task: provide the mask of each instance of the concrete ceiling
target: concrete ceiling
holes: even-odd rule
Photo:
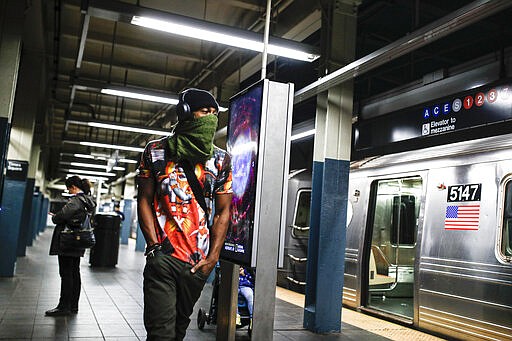
[[[197,87],[211,90],[225,107],[232,95],[260,78],[261,58],[258,53],[178,36],[133,25],[126,20],[126,12],[140,7],[166,14],[184,16],[209,23],[215,23],[246,31],[263,33],[266,1],[254,0],[142,0],[138,1],[90,0],[48,0],[41,3],[43,40],[25,44],[45,51],[48,77],[46,106],[36,123],[35,139],[42,145],[46,166],[46,176],[49,180],[64,176],[59,161],[72,162],[67,153],[94,153],[113,154],[115,150],[88,147],[63,141],[86,141],[142,147],[155,136],[85,126],[67,122],[67,120],[97,120],[157,128],[168,128],[176,119],[171,105],[100,94],[98,88],[107,84],[163,93],[172,96],[189,87]],[[498,55],[500,50],[510,45],[512,40],[511,13],[509,9],[456,32],[443,39],[394,60],[355,79],[355,101],[359,103],[391,89],[409,84],[436,70],[450,68],[491,53]],[[464,0],[363,0],[357,11],[358,22],[356,59],[361,58],[472,2]],[[273,0],[271,35],[296,41],[321,50],[321,1],[305,0]],[[297,90],[315,81],[322,58],[312,63],[281,58],[271,58],[267,74],[268,78],[284,82],[294,82]],[[314,118],[315,99],[313,98],[295,107],[294,123]],[[119,151],[126,158],[138,159],[139,153]],[[228,113],[220,113],[220,127],[225,126]],[[119,172],[118,177],[134,168],[129,165],[126,172]]]

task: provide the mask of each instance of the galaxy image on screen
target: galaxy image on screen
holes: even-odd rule
[[[233,195],[230,223],[224,247],[223,254],[238,263],[245,264],[250,263],[254,222],[254,206],[256,190],[256,180],[258,149],[258,141],[260,130],[262,88],[261,83],[251,88],[246,92],[234,98],[230,103],[227,148],[232,157]]]

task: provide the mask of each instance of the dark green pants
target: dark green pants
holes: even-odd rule
[[[191,265],[170,256],[157,252],[155,256],[147,258],[144,273],[144,322],[147,333],[147,340],[183,340],[187,329],[194,306],[200,295],[206,281],[207,277],[198,271],[194,274],[190,273]]]

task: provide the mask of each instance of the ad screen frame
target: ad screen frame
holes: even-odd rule
[[[260,137],[262,130],[263,100],[265,80],[261,80],[234,96],[230,99],[227,132],[227,150],[231,156],[233,177],[233,197],[231,205],[231,212],[228,230],[221,254],[221,259],[247,267],[251,266],[253,250],[257,249],[255,232],[257,229],[255,225],[256,219],[255,214],[257,190],[257,178],[259,170]]]

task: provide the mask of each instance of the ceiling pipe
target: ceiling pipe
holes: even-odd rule
[[[196,77],[189,82],[187,87],[196,87],[203,81],[213,72],[225,62],[235,53],[235,50],[231,48],[228,48],[223,51],[199,72]],[[276,4],[276,12],[280,12],[287,8],[294,0],[288,0],[286,1],[282,1]],[[249,26],[249,30],[253,31],[257,31],[261,30],[263,23],[263,17],[260,17],[253,25]]]
[[[90,18],[90,16],[86,14],[84,16],[83,26],[82,24],[82,30],[77,58],[75,66],[77,70],[81,68],[81,64],[83,57],[88,30],[89,26]]]
[[[267,61],[267,57],[269,38],[270,24],[271,4],[271,0],[267,0],[267,4],[265,21],[264,36],[264,46],[262,54],[262,62],[261,79],[265,79],[266,77]]]
[[[82,34],[81,32],[79,47],[76,60],[74,74],[73,79],[79,75],[79,70],[80,70],[86,43],[88,29],[89,27],[90,17],[88,14],[84,14],[82,25]],[[76,91],[74,84],[73,83],[71,90],[70,100],[69,102],[68,109],[66,113],[66,120],[68,117],[70,112],[73,105],[74,100]]]

